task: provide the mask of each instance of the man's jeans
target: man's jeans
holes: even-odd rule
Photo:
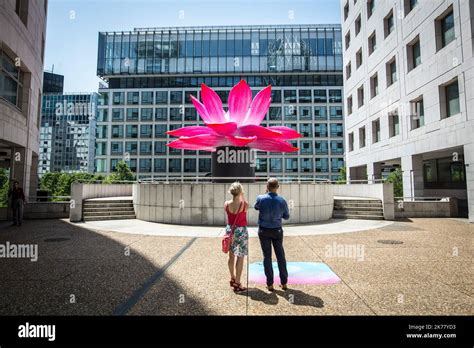
[[[13,220],[14,224],[19,225],[23,224],[22,223],[23,211],[23,205],[24,201],[21,199],[17,199],[12,202],[14,204],[12,205],[13,211]]]
[[[264,268],[268,286],[273,285],[274,279],[272,263],[272,243],[276,256],[278,265],[279,273],[281,284],[287,284],[288,276],[285,254],[283,246],[283,228],[270,229],[259,227],[258,233],[261,246],[264,257]]]

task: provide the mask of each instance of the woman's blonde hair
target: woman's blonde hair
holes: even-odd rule
[[[234,196],[238,196],[239,195],[244,191],[243,188],[242,184],[240,182],[236,181],[237,182],[232,183],[230,187],[228,192]]]

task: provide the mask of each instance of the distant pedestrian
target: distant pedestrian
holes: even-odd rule
[[[13,226],[22,226],[23,210],[25,202],[25,196],[23,190],[20,186],[18,181],[13,181],[13,188],[8,192],[8,197],[11,198],[13,214]]]
[[[289,220],[289,211],[287,203],[285,199],[277,194],[279,184],[277,178],[270,178],[267,182],[267,192],[257,197],[254,208],[259,211],[258,227],[258,234],[264,258],[264,269],[266,277],[266,283],[268,291],[274,291],[273,283],[274,279],[272,261],[272,245],[276,255],[282,289],[286,291],[287,287],[288,275],[287,266],[283,244],[283,238],[282,219]]]

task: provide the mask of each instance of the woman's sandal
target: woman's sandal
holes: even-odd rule
[[[230,282],[229,280],[230,287],[234,287],[235,282],[235,278],[231,278]]]
[[[234,287],[234,292],[242,292],[247,290],[247,288],[243,287],[240,283],[234,282],[233,289]]]

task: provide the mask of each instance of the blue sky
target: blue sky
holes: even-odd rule
[[[48,11],[45,69],[50,71],[54,63],[54,72],[65,75],[65,92],[89,92],[96,91],[100,80],[96,75],[97,55],[97,40],[99,31],[127,31],[137,27],[184,26],[270,24],[291,24],[340,23],[340,0],[49,0]]]

